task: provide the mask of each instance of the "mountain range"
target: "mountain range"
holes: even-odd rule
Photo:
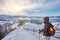
[[[0,20],[5,20],[13,18],[18,18],[22,17],[31,18],[38,18],[39,19],[44,17],[40,16],[23,16],[15,15],[17,16],[5,15],[0,15]],[[60,16],[49,16],[49,18],[54,19],[60,21]]]

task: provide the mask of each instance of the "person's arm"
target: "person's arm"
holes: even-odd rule
[[[45,24],[44,29],[45,32],[47,32],[49,28],[49,24]]]

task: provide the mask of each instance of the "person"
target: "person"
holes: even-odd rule
[[[50,36],[51,36],[48,32],[49,27],[51,23],[49,23],[49,17],[44,17],[44,23],[43,34],[43,40],[50,40]]]

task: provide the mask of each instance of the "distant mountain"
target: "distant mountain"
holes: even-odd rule
[[[7,19],[11,17],[10,15],[0,15],[0,21],[6,20]]]
[[[9,15],[0,15],[0,18],[8,18],[12,16]]]
[[[0,21],[11,20],[9,19],[15,18],[19,18],[20,16],[15,15],[17,16],[5,15],[0,15]]]
[[[57,17],[55,18],[60,18],[60,16],[49,16],[50,18],[54,18]]]
[[[41,16],[23,16],[15,15],[17,16],[5,15],[0,15],[0,21],[8,20],[12,18],[20,18],[21,17],[26,18],[24,17],[29,18],[34,18],[43,19],[43,17]],[[49,18],[59,21],[60,21],[60,16],[49,16]]]
[[[52,16],[48,17],[52,19],[51,20],[55,21],[60,22],[60,16]]]

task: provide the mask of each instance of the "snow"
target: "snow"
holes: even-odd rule
[[[12,21],[0,21],[0,24],[10,23],[14,24],[13,23]]]
[[[20,23],[16,23],[11,26],[12,28],[13,29],[18,28],[18,24]]]
[[[31,28],[42,29],[43,27],[44,26],[40,24],[40,25],[32,23],[28,23],[30,22],[26,23],[24,26],[25,28],[28,27],[26,28]]]
[[[1,40],[29,40],[29,39],[33,40],[37,40],[37,38],[33,35],[23,30],[23,28],[18,28],[20,29],[15,30],[8,35],[4,38]],[[12,35],[11,36],[11,34],[12,34]]]
[[[27,23],[19,28],[16,29],[10,33],[5,37],[1,40],[41,40],[39,39],[43,40],[41,39],[44,37],[41,32],[40,36],[38,33],[36,33],[29,31],[24,30],[24,26],[25,28],[29,28],[42,29],[43,28],[43,24],[39,25],[31,23],[27,22],[29,23]],[[51,36],[51,40],[60,40],[60,39],[59,39],[52,37]],[[16,26],[16,25],[15,24],[15,26]],[[57,33],[56,32],[56,34],[57,34]]]

